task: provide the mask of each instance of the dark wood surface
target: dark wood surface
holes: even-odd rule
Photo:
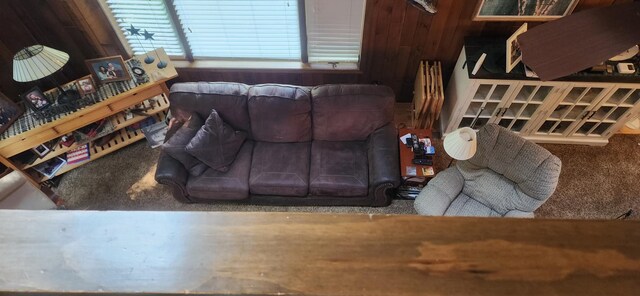
[[[525,80],[541,81],[539,78],[532,78],[526,77],[522,61],[509,73],[504,72],[505,66],[506,38],[494,38],[470,37],[465,39],[465,51],[467,62],[467,72],[469,77],[474,79]],[[640,83],[640,74],[629,75],[616,73],[612,74],[601,74],[587,71],[583,71],[553,80],[556,81],[598,82]],[[483,65],[475,75],[471,73],[482,53],[487,53],[487,57]],[[487,67],[495,69],[493,73],[486,70],[485,67],[487,63],[494,63],[494,66]],[[634,57],[630,61],[637,64],[640,58]],[[606,63],[615,66],[616,62],[607,61]],[[497,72],[498,68],[502,72]],[[624,61],[629,62],[630,60]]]
[[[429,166],[413,164],[412,162],[414,155],[412,149],[408,147],[399,140],[400,168],[402,178],[403,177],[410,177],[415,175],[407,175],[407,167],[409,166],[416,167],[416,176],[421,177],[433,177],[437,172],[435,170],[435,166]],[[431,129],[412,129],[402,128],[398,130],[398,136],[400,137],[406,134],[410,133],[415,134],[420,138],[426,138],[433,139],[433,135]],[[434,171],[434,175],[428,176],[424,175],[422,169],[424,168],[428,168],[431,167]],[[445,151],[436,151],[436,156],[433,158],[437,157],[438,153],[442,153]]]
[[[640,221],[566,221],[525,219],[459,218],[408,216],[304,214],[298,213],[152,212],[36,211],[0,210],[0,291],[8,291],[10,295],[37,291],[46,295],[55,295],[63,292],[176,294],[205,293],[220,295],[582,295],[634,295],[640,290]]]
[[[464,36],[490,36],[505,37],[510,35],[523,23],[519,22],[478,22],[470,21],[479,0],[457,1],[437,1],[438,13],[434,15],[422,13],[403,0],[368,0],[365,15],[361,68],[359,73],[349,72],[345,73],[322,71],[268,71],[256,69],[242,71],[201,69],[180,69],[178,81],[231,81],[251,84],[274,82],[309,86],[330,83],[365,83],[378,82],[392,87],[400,101],[410,101],[418,65],[420,60],[442,60],[445,85],[462,47]],[[3,29],[0,33],[0,71],[7,74],[0,76],[0,91],[15,99],[20,92],[27,90],[37,83],[18,83],[11,80],[12,55],[23,47],[39,43],[70,53],[70,62],[63,70],[63,74],[55,76],[64,82],[89,74],[83,60],[118,54],[127,55],[96,0],[2,0],[0,4],[0,23]],[[580,0],[575,11],[627,2],[632,0]],[[40,86],[45,90],[53,85]],[[532,27],[537,24],[531,21],[528,26]]]

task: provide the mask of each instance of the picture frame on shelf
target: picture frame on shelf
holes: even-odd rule
[[[40,158],[42,158],[46,156],[51,150],[51,149],[44,144],[41,144],[37,146],[32,148],[31,150]]]
[[[548,21],[560,18],[569,14],[574,10],[580,0],[479,0],[473,16],[473,21]]]
[[[131,80],[131,76],[123,59],[121,55],[107,57],[87,60],[85,62],[91,74],[95,78],[95,82],[102,84],[111,82]]]
[[[81,96],[83,96],[96,92],[96,87],[93,81],[93,79],[91,75],[89,75],[84,77],[77,80],[76,83],[77,89]]]
[[[60,157],[54,157],[54,158],[39,164],[33,167],[36,171],[48,178],[50,178],[54,177],[57,172],[65,165],[66,165],[66,160]]]
[[[38,86],[35,86],[28,91],[20,95],[20,96],[29,108],[35,111],[39,111],[43,110],[47,108],[53,104],[44,94]]]
[[[518,44],[517,37],[521,34],[527,31],[528,27],[528,23],[524,23],[521,27],[514,32],[506,41],[506,62],[505,67],[506,73],[510,73],[522,60],[522,53]]]
[[[14,122],[18,118],[24,113],[24,109],[20,108],[20,106],[1,93],[0,94],[0,134],[4,133]]]

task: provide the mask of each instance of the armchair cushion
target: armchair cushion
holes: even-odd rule
[[[309,162],[310,158],[311,142],[287,143],[256,142],[252,158],[249,186],[252,194],[294,196],[306,196],[308,192],[309,182]]]
[[[365,142],[342,142],[320,141],[312,141],[311,153],[310,184],[309,191],[311,195],[322,196],[366,196],[368,193],[368,178],[367,147]]]
[[[234,161],[239,150],[246,137],[245,133],[241,131],[235,131],[220,118],[216,110],[212,110],[210,115],[202,127],[197,132],[186,147],[186,151],[211,168],[224,172],[228,170],[228,166]]]
[[[203,121],[197,114],[193,114],[189,120],[182,125],[162,146],[162,150],[168,155],[182,163],[191,175],[198,176],[202,174],[208,167],[202,162],[187,152],[185,148],[198,131],[203,126]]]
[[[190,177],[187,184],[187,190],[189,195],[200,199],[207,199],[234,200],[245,199],[249,197],[249,174],[251,165],[253,145],[253,141],[245,141],[237,155],[235,160],[229,167],[228,171],[223,172],[210,168],[200,176],[196,177]]]
[[[491,208],[481,203],[467,195],[463,193],[461,193],[453,200],[447,209],[444,213],[445,216],[465,216],[488,217],[501,217],[502,215]]]

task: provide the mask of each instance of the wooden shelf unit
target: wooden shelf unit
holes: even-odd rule
[[[100,158],[145,138],[145,137],[141,130],[135,130],[129,131],[124,127],[113,132],[117,135],[106,144],[101,146],[96,146],[90,147],[90,159],[77,163],[64,165],[54,176],[58,176],[74,169],[92,161]],[[166,108],[152,115],[158,122],[163,120],[166,118],[167,112]],[[49,178],[45,176],[40,176],[42,177],[36,181],[41,182],[48,180]],[[139,116],[145,118],[145,117]]]
[[[168,103],[169,89],[164,82],[178,75],[174,73],[170,73],[161,79],[146,83],[103,100],[95,104],[30,129],[24,132],[0,141],[0,159],[3,163],[10,164],[12,168],[22,171],[34,184],[48,179],[35,171],[32,167],[45,161],[61,155],[79,145],[73,145],[69,147],[58,147],[43,159],[37,161],[30,165],[17,164],[10,158],[39,145],[60,137],[88,125],[106,118],[111,117],[115,132],[120,134],[109,143],[101,147],[92,147],[90,160],[71,165],[67,165],[57,172],[56,176],[62,174],[144,138],[143,134],[139,131],[132,132],[126,131],[126,127],[142,120],[146,116],[135,116],[127,121],[122,112],[151,98],[162,97],[158,101],[161,105],[145,112],[161,120],[165,119]]]
[[[49,160],[53,158],[64,154],[69,151],[86,144],[86,143],[79,145],[77,142],[68,147],[59,144],[50,152],[42,158],[40,158],[31,164],[21,165],[17,165],[21,169],[27,169]],[[132,118],[127,120],[125,116],[126,111],[115,114],[110,118],[114,132],[121,129],[132,125],[145,119],[147,117],[140,115],[136,115]],[[169,105],[168,98],[163,94],[144,101],[141,104],[143,108],[152,107],[149,101],[153,99],[158,103],[151,109],[144,112],[150,116],[159,113],[168,109]]]

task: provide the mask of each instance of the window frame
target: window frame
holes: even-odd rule
[[[256,69],[274,71],[291,70],[314,71],[324,72],[329,71],[339,71],[342,73],[354,73],[361,74],[362,50],[364,38],[364,24],[360,45],[361,49],[358,58],[358,62],[336,62],[308,63],[308,56],[305,0],[297,0],[298,4],[298,18],[300,34],[301,54],[301,61],[285,61],[274,59],[237,59],[229,58],[225,59],[213,58],[194,58],[191,49],[188,45],[187,39],[183,29],[178,25],[180,24],[174,4],[174,0],[163,0],[166,4],[170,19],[181,43],[185,54],[184,56],[168,55],[176,68],[180,68],[234,70],[245,70]],[[99,4],[103,12],[108,19],[111,27],[115,32],[120,43],[126,51],[128,56],[134,56],[134,52],[132,48],[105,0],[98,0]],[[366,15],[366,4],[364,10],[363,22]]]

